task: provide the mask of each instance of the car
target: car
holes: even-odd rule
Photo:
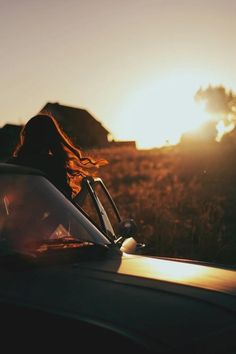
[[[25,352],[57,351],[91,353],[97,352],[108,353],[157,353],[232,354],[236,352],[236,267],[188,260],[172,259],[143,255],[138,252],[145,246],[135,241],[136,227],[134,220],[122,220],[120,213],[102,179],[85,178],[79,194],[70,200],[53,185],[42,172],[24,167],[0,163],[0,296],[1,344],[6,351],[19,350]]]

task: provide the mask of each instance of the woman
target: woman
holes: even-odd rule
[[[63,193],[70,198],[77,194],[80,189],[80,181],[85,176],[94,174],[94,171],[90,168],[97,168],[108,163],[106,160],[102,160],[96,161],[89,157],[83,157],[80,150],[76,148],[59,126],[56,120],[51,115],[40,113],[29,120],[23,128],[20,135],[20,142],[13,154],[13,156],[7,161],[10,163],[26,166],[38,169],[45,173],[50,181]]]

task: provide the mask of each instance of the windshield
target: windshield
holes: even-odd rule
[[[8,248],[14,251],[27,251],[32,252],[44,249],[46,244],[78,244],[82,242],[103,245],[107,245],[111,243],[77,208],[44,177],[32,175],[11,175],[7,174],[0,176],[0,245]]]

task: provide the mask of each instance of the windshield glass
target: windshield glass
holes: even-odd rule
[[[15,251],[42,251],[47,244],[77,244],[84,242],[102,245],[107,245],[111,243],[77,208],[44,177],[32,175],[11,175],[8,174],[0,176],[0,245]]]

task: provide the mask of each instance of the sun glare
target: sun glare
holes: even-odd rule
[[[141,88],[137,89],[126,99],[117,115],[116,124],[117,138],[120,139],[136,140],[138,148],[148,148],[159,147],[167,145],[174,145],[178,143],[183,133],[192,130],[196,129],[203,123],[210,119],[209,115],[204,110],[204,106],[197,104],[194,100],[194,95],[201,85],[200,81],[198,77],[194,78],[178,74],[144,84]]]
[[[216,141],[219,142],[220,142],[220,141],[224,134],[228,133],[234,129],[235,127],[234,123],[231,122],[230,124],[226,125],[225,124],[223,120],[221,120],[217,123],[216,127],[217,133]]]

